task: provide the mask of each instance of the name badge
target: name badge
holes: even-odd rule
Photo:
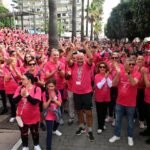
[[[76,81],[76,85],[81,85],[81,81]]]

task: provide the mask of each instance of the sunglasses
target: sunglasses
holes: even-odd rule
[[[129,66],[134,66],[135,64],[134,63],[130,63]]]
[[[33,63],[31,64],[27,64],[30,66],[35,66],[37,64]]]
[[[113,60],[117,60],[119,58],[117,57],[112,57]]]
[[[99,68],[101,68],[105,69],[107,67],[105,66],[99,66]]]

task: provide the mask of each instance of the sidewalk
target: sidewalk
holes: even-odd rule
[[[135,125],[134,136],[134,140],[135,144],[133,147],[129,147],[127,143],[127,126],[126,119],[123,119],[122,128],[121,139],[115,143],[112,144],[108,142],[109,138],[112,137],[114,129],[108,122],[106,125],[107,129],[100,135],[96,134],[97,126],[96,120],[97,120],[95,112],[94,113],[94,127],[93,131],[95,139],[95,141],[90,143],[86,134],[83,134],[79,136],[75,135],[75,132],[77,128],[77,123],[75,122],[72,126],[68,126],[67,122],[68,116],[66,113],[64,116],[65,123],[64,125],[59,127],[59,129],[62,133],[63,134],[60,138],[54,135],[53,138],[52,150],[129,150],[149,150],[150,146],[145,144],[144,142],[147,138],[139,136],[139,132],[143,130],[139,129],[137,121],[136,121]],[[0,116],[0,150],[23,150],[21,149],[23,148],[18,146],[21,145],[21,141],[17,142],[20,138],[20,133],[18,129],[17,123],[9,123],[9,118],[8,114],[6,115]],[[46,132],[44,132],[40,130],[40,145],[42,149],[42,150],[46,150]],[[30,150],[33,150],[33,144],[32,139],[30,134],[29,139],[29,144]],[[19,147],[18,149],[15,147],[13,148],[14,145]]]

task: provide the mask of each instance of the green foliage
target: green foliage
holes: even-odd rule
[[[101,23],[102,18],[103,8],[103,4],[104,0],[93,0],[89,8],[88,7],[89,11],[89,14],[88,19],[91,23],[94,29],[93,29],[95,36],[99,37],[98,36],[98,35],[101,30],[102,21]],[[91,34],[93,34],[92,32]],[[91,39],[92,41],[92,38]]]
[[[131,0],[127,2],[123,2],[113,9],[113,10],[110,17],[109,18],[105,29],[105,33],[108,38],[115,39],[119,39],[127,37],[131,40],[135,37],[138,37],[143,38],[147,36],[150,36],[150,22],[149,24],[150,16],[150,4],[149,0]]]
[[[0,18],[0,27],[10,27],[10,18],[6,17],[7,18]],[[6,7],[0,6],[0,13],[8,13],[9,12],[8,9],[4,8]]]
[[[57,31],[60,36],[61,36],[62,33],[64,33],[64,22],[63,24],[62,20],[57,20]]]

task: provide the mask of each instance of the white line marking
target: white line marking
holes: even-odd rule
[[[11,150],[19,150],[17,149],[21,146],[22,142],[20,138],[14,146],[13,146]]]

